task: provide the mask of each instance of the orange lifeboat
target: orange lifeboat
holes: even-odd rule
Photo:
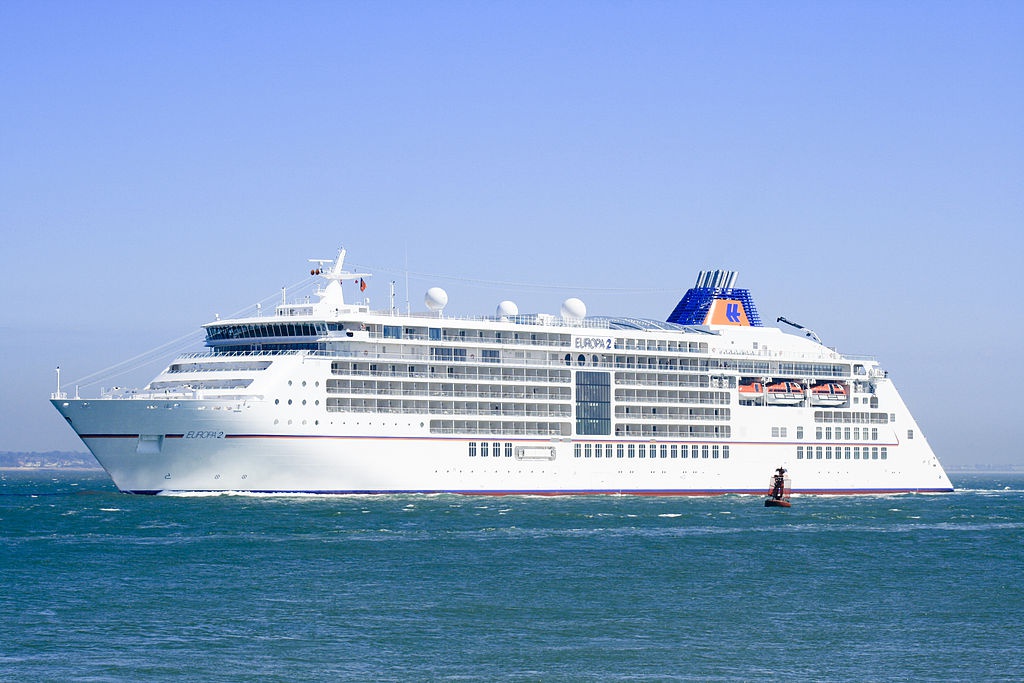
[[[837,383],[822,383],[814,385],[811,389],[812,403],[816,405],[839,405],[847,402],[848,393],[847,389],[844,385]]]
[[[750,382],[752,383],[738,385],[739,400],[760,400],[765,394],[765,389],[763,384],[759,382]]]
[[[766,387],[767,399],[769,403],[781,405],[790,405],[800,403],[805,397],[804,387],[797,382],[791,381],[784,381],[772,384]]]

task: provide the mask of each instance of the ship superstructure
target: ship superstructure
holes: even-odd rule
[[[315,301],[279,304],[273,315],[214,321],[205,325],[207,353],[179,356],[142,390],[93,399],[55,395],[51,400],[123,492],[244,490],[265,492],[539,494],[623,493],[656,495],[763,494],[765,477],[781,465],[801,484],[793,493],[939,492],[952,490],[951,483],[886,372],[870,357],[843,355],[813,339],[763,325],[748,290],[734,288],[734,272],[702,272],[666,322],[628,317],[588,317],[582,301],[567,299],[559,314],[520,314],[514,303],[502,301],[493,317],[446,317],[447,294],[438,288],[428,290],[423,314],[371,309],[369,302],[346,304],[343,286],[365,288],[369,273],[345,272],[343,249],[334,261],[317,261],[312,273],[325,281]]]

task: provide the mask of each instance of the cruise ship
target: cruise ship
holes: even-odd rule
[[[566,299],[558,314],[520,314],[513,301],[500,301],[493,316],[446,316],[447,292],[435,286],[426,292],[424,312],[401,312],[392,305],[375,310],[361,298],[371,274],[344,270],[345,249],[334,260],[312,260],[317,292],[303,301],[281,301],[272,314],[219,320],[204,324],[206,352],[178,356],[143,389],[105,393],[98,398],[68,397],[59,387],[50,400],[122,491],[132,493],[248,491],[350,494],[425,493],[556,495],[589,494],[680,495],[763,494],[780,466],[790,474],[793,493],[852,494],[953,491],[950,481],[886,371],[871,357],[843,354],[822,344],[813,332],[779,317],[788,329],[763,325],[749,290],[734,287],[736,273],[705,270],[665,320],[589,315],[580,299]]]

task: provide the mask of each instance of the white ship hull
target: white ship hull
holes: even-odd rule
[[[582,302],[568,300],[561,316],[519,316],[511,303],[503,301],[495,318],[456,319],[439,315],[447,295],[432,290],[427,300],[434,313],[401,315],[344,304],[340,282],[369,276],[342,272],[343,252],[332,269],[313,271],[331,281],[317,304],[281,304],[274,315],[206,324],[209,353],[177,358],[142,391],[95,399],[68,398],[58,391],[51,401],[123,492],[234,491],[344,493],[589,494],[697,495],[732,493],[763,494],[768,476],[781,466],[789,472],[795,493],[941,492],[953,490],[947,476],[887,375],[870,359],[847,357],[810,340],[762,327],[747,293],[702,275],[667,322],[622,318],[586,319]],[[739,388],[775,381],[792,389],[783,402],[751,397]],[[825,407],[808,394],[823,381],[844,387]]]
[[[838,440],[826,442],[833,457],[795,459],[795,448],[821,446],[825,442],[736,438],[726,442],[634,441],[599,439],[527,439],[447,437],[431,436],[422,426],[430,416],[405,415],[401,421],[360,416],[363,433],[346,433],[337,429],[271,431],[266,428],[273,421],[266,406],[186,399],[170,400],[111,399],[56,400],[52,402],[76,430],[121,491],[140,493],[175,491],[240,491],[318,493],[426,493],[570,495],[575,494],[702,495],[733,493],[764,495],[766,474],[783,465],[796,483],[793,493],[845,494],[952,491],[952,485],[923,438],[902,442],[893,432],[868,444]],[[747,434],[770,433],[769,424],[796,416],[789,407],[753,406],[736,410]],[[671,453],[670,445],[708,446],[709,457],[661,457],[661,444]],[[469,456],[469,443],[500,443],[500,456]],[[645,458],[616,457],[617,444],[645,445]],[[837,457],[848,448],[863,449],[864,456],[856,460]],[[592,446],[589,457],[575,457],[576,444]],[[529,455],[523,460],[517,447],[524,447]],[[513,457],[506,457],[506,444],[511,444]],[[808,419],[814,410],[798,409]],[[600,444],[602,457],[592,455]],[[886,460],[876,455],[884,447]],[[657,457],[648,456],[653,444]]]

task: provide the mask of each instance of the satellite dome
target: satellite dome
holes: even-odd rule
[[[574,297],[565,300],[562,304],[561,309],[561,316],[566,319],[580,320],[586,317],[586,305],[579,299]]]
[[[433,287],[427,290],[425,297],[425,304],[430,311],[435,312],[439,312],[448,304],[448,296],[445,290],[439,287]]]
[[[505,300],[499,303],[496,310],[496,317],[502,319],[517,316],[519,313],[518,307],[513,301]]]

